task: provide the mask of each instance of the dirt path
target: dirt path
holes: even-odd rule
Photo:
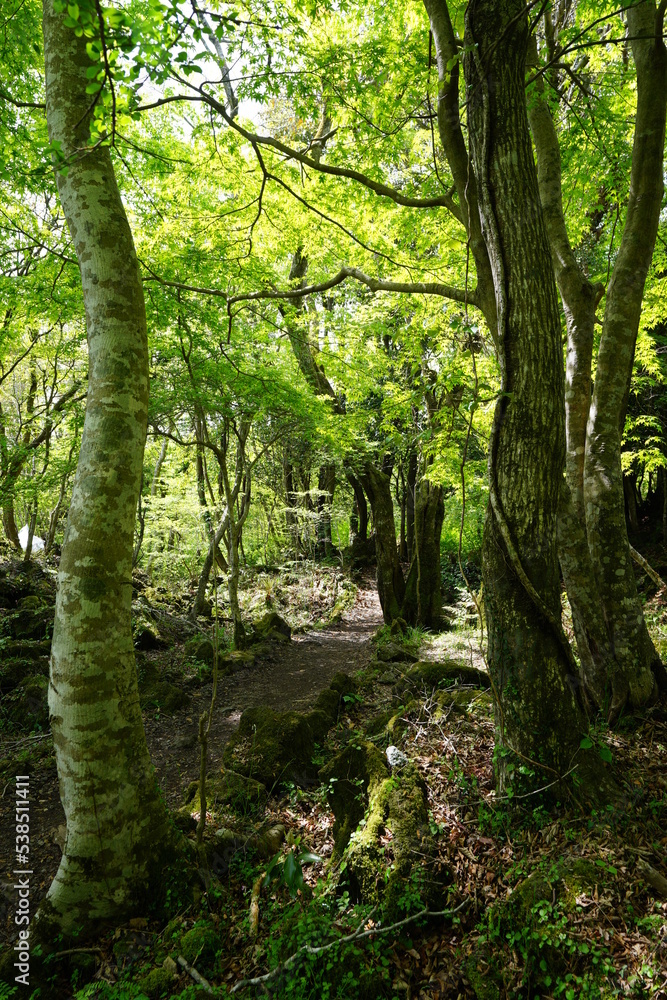
[[[326,630],[295,636],[289,645],[278,646],[251,667],[221,680],[219,684],[209,749],[210,769],[215,771],[220,765],[224,747],[245,708],[263,704],[280,711],[309,709],[337,672],[355,673],[370,659],[370,637],[383,621],[376,590],[358,590],[356,603],[343,617],[341,623]],[[199,749],[197,743],[198,717],[210,704],[211,684],[195,690],[189,707],[170,717],[150,718],[145,721],[147,740],[160,785],[170,806],[180,806],[183,789],[199,774]]]
[[[308,709],[337,672],[355,673],[371,656],[370,637],[383,620],[376,591],[365,589],[358,592],[355,604],[344,616],[341,623],[326,630],[297,636],[287,646],[279,646],[252,666],[220,681],[209,752],[211,771],[219,768],[224,747],[246,707],[265,704],[282,711]],[[211,684],[193,691],[190,705],[170,716],[144,715],[144,721],[149,752],[168,804],[173,808],[182,805],[184,788],[198,775],[197,719],[210,702]],[[59,797],[55,764],[51,763],[31,776],[31,898],[32,912],[46,893],[60,862],[61,851],[55,839],[65,821]],[[13,916],[15,901],[12,885],[14,833],[11,788],[6,787],[4,802],[0,802],[0,941],[14,938]]]

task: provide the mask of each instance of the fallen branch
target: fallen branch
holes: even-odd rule
[[[433,911],[426,908],[413,915],[385,927],[374,926],[365,930],[363,928],[373,916],[377,907],[367,916],[362,920],[356,930],[345,936],[336,939],[324,945],[314,947],[309,944],[305,944],[292,955],[270,972],[261,976],[237,982],[231,990],[232,995],[247,986],[261,985],[274,979],[292,967],[303,954],[319,955],[336,946],[363,939],[363,938],[391,933],[408,924],[425,917],[439,917],[452,916],[466,907],[470,899],[465,899],[459,906],[451,910]]]
[[[210,993],[214,992],[211,986],[205,978],[193,967],[189,965],[189,964],[182,955],[178,955],[177,959],[178,963],[190,976],[194,981],[206,991]]]
[[[259,914],[259,903],[264,873],[253,884],[251,895],[249,921],[250,919],[250,937],[254,939],[258,936]]]
[[[657,572],[653,569],[646,559],[631,545],[629,546],[631,558],[644,571],[658,588],[660,590],[667,591],[667,585]]]
[[[644,879],[662,898],[667,899],[667,879],[659,872],[647,863],[640,859],[638,862],[638,867]]]

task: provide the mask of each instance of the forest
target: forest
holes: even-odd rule
[[[207,996],[293,1000],[667,1000],[667,199],[664,191],[667,102],[666,0],[366,0],[0,0],[0,999],[148,1000]]]

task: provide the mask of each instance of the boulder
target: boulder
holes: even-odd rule
[[[441,901],[443,888],[450,880],[449,874],[437,865],[435,845],[429,824],[426,785],[415,767],[409,762],[390,775],[385,757],[371,742],[356,742],[350,744],[320,772],[321,779],[328,781],[329,802],[336,818],[334,829],[335,842],[334,855],[344,860],[342,882],[353,899],[370,904],[382,903],[387,917],[393,919],[403,912],[406,892],[418,891],[425,905],[437,905]],[[365,824],[359,823],[365,814]]]
[[[399,643],[395,642],[387,642],[378,647],[377,654],[378,660],[387,663],[396,663],[405,662],[416,663],[418,660],[418,656]]]
[[[485,672],[462,662],[452,659],[443,661],[418,661],[407,673],[405,679],[407,685],[414,689],[428,688],[432,689],[441,686],[459,684],[467,684],[480,688],[490,688],[490,682],[489,675]]]
[[[550,867],[536,870],[517,884],[510,896],[493,904],[485,917],[485,924],[490,930],[480,938],[465,964],[465,974],[478,1000],[498,1000],[508,994],[504,978],[503,956],[495,944],[521,928],[525,930],[521,952],[525,965],[524,978],[534,984],[536,994],[546,994],[551,983],[563,974],[568,957],[561,944],[567,935],[578,936],[578,904],[583,897],[593,900],[596,889],[614,878],[605,865],[601,867],[591,860],[569,856],[553,862]]]
[[[223,753],[223,762],[226,767],[242,775],[253,777],[271,789],[278,784],[292,780],[302,784],[313,776],[312,758],[315,742],[314,735],[306,716],[294,712],[278,713],[264,705],[244,710],[237,730],[230,739]]]
[[[268,611],[260,620],[254,624],[254,631],[256,635],[255,641],[263,641],[271,639],[275,639],[279,641],[290,641],[292,629],[287,622],[275,611]]]
[[[168,644],[165,640],[161,638],[156,627],[154,625],[143,622],[137,625],[134,631],[134,645],[136,650],[147,651],[156,650],[165,648]]]
[[[11,722],[19,728],[27,731],[37,728],[44,730],[48,729],[49,723],[48,694],[48,677],[40,675],[31,674],[23,677],[11,692],[3,699],[4,707]]]

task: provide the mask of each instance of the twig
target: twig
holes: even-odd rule
[[[433,911],[425,908],[417,913],[393,924],[383,927],[376,926],[363,930],[364,926],[372,917],[377,907],[373,909],[369,915],[365,916],[355,931],[343,937],[335,939],[327,944],[315,947],[305,944],[286,960],[270,972],[262,976],[237,982],[230,992],[235,993],[247,986],[261,985],[275,978],[282,972],[291,968],[302,954],[316,955],[321,954],[336,946],[372,936],[391,933],[408,924],[424,917],[437,917],[452,916],[466,907],[470,900],[466,898],[459,906],[451,910]]]
[[[75,954],[83,953],[92,954],[103,954],[103,950],[98,947],[80,947],[78,948],[71,948],[57,952],[54,957],[59,958]]]
[[[192,979],[208,993],[213,993],[214,991],[209,983],[197,970],[188,963],[182,955],[178,955],[177,960],[179,965],[189,974]]]
[[[629,547],[631,558],[649,577],[660,590],[667,590],[667,585],[657,572],[653,569],[645,558],[631,545]]]

